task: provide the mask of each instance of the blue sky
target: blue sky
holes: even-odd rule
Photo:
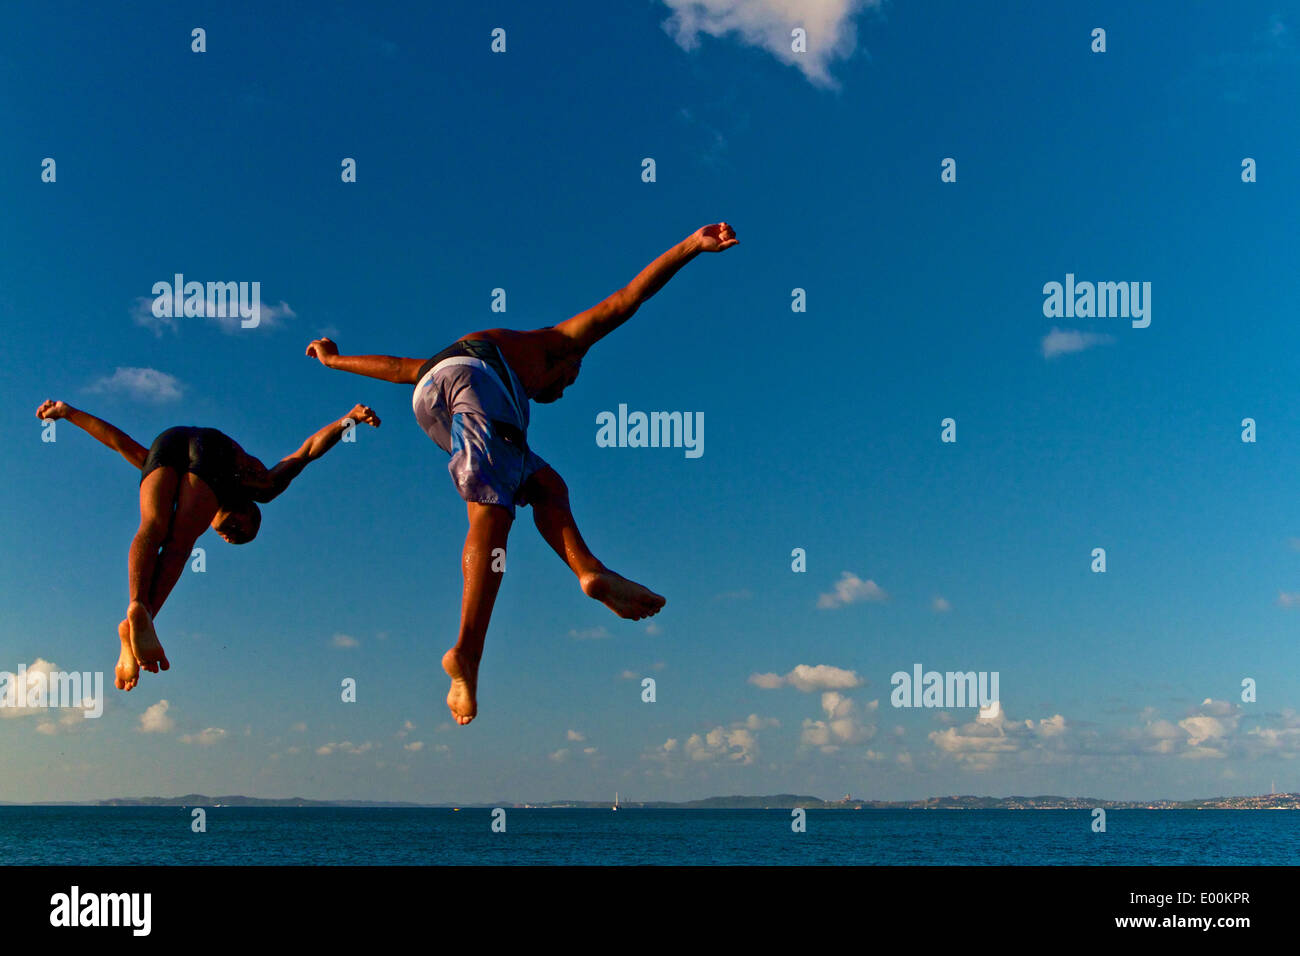
[[[206,535],[207,571],[184,576],[157,623],[174,668],[125,694],[109,689],[102,718],[0,709],[1,801],[193,792],[434,801],[688,798],[783,791],[899,800],[948,793],[1065,793],[1124,799],[1300,790],[1300,681],[1295,636],[1300,605],[1300,415],[1289,395],[1299,343],[1293,233],[1300,17],[1284,3],[1101,5],[824,2],[804,21],[790,2],[661,1],[537,8],[493,2],[449,8],[260,4],[225,14],[196,3],[138,3],[111,13],[52,4],[7,11],[0,47],[4,247],[0,260],[6,501],[0,517],[0,665],[111,672],[137,510],[135,475],[122,460],[70,426],[44,444],[32,412],[57,397],[113,421],[143,443],[174,423],[217,426],[269,461],[362,401],[385,420],[312,466],[267,512],[259,540],[241,549]],[[562,403],[534,407],[530,443],[566,477],[586,539],[607,563],[669,598],[654,627],[621,621],[584,597],[521,512],[484,657],[478,719],[466,729],[450,723],[439,657],[456,637],[464,514],[440,453],[412,420],[409,389],[328,371],[302,355],[309,340],[329,333],[344,351],[429,356],[468,330],[549,325],[598,302],[696,227],[725,219],[742,244],[696,260],[590,356]],[[139,300],[177,272],[201,281],[258,281],[275,318],[238,331],[205,319],[140,322]],[[891,707],[891,674],[926,669],[999,672],[1002,713]],[[704,413],[705,451],[596,447],[596,416],[619,407]],[[1151,323],[1044,317],[1044,283],[1081,280],[1151,282]],[[790,53],[790,28],[808,27],[808,53]],[[343,157],[357,160],[357,183],[339,181]],[[358,702],[340,702],[344,677],[357,679]],[[206,28],[207,52],[190,52],[193,27]],[[945,417],[957,420],[957,443],[939,442]],[[1107,52],[1090,51],[1092,28],[1106,28]],[[957,182],[939,181],[943,158],[957,160]],[[506,53],[490,52],[492,28],[506,29]],[[507,314],[489,311],[496,287],[507,290]],[[1242,158],[1257,161],[1258,182],[1242,183]],[[1107,573],[1089,570],[1095,547],[1106,548]],[[641,678],[657,681],[656,702],[641,702]],[[807,312],[791,312],[792,289],[806,289]],[[1258,441],[1240,441],[1245,417],[1257,421]]]

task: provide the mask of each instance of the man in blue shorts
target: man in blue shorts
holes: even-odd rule
[[[477,715],[477,676],[490,617],[500,583],[501,561],[517,505],[531,505],[537,530],[577,576],[583,591],[626,619],[638,620],[657,613],[665,604],[664,597],[611,571],[592,554],[576,527],[563,478],[528,446],[529,402],[554,403],[575,380],[587,349],[628,319],[683,266],[701,252],[720,252],[738,243],[733,229],[723,222],[701,228],[659,256],[629,284],[594,307],[552,327],[527,331],[496,329],[470,333],[428,360],[378,355],[341,355],[331,339],[313,340],[306,353],[331,368],[415,387],[412,404],[418,424],[451,457],[448,468],[457,490],[467,503],[469,530],[461,558],[464,580],[460,629],[456,645],[445,653],[442,663],[452,682],[446,702],[457,724],[467,724]]]

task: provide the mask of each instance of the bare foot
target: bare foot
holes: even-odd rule
[[[644,587],[614,572],[604,571],[583,575],[580,579],[581,588],[588,596],[600,601],[622,618],[637,620],[657,614],[666,603],[666,599]]]
[[[478,662],[461,653],[454,647],[444,654],[442,665],[452,681],[446,701],[454,719],[463,726],[473,720],[477,713],[476,691],[478,667]]]
[[[117,626],[121,645],[120,659],[115,667],[115,686],[121,690],[130,691],[139,681],[139,667],[130,643],[129,623],[125,619]]]
[[[141,666],[152,673],[158,673],[160,665],[162,670],[168,670],[170,666],[155,631],[152,619],[146,607],[140,601],[132,601],[128,607],[127,616],[131,645],[136,659]]]

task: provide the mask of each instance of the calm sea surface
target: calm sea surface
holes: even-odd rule
[[[0,865],[525,865],[529,864],[856,865],[1300,865],[1300,812],[1108,810],[1105,833],[1092,833],[1090,812],[1041,810],[901,811],[897,810],[807,811],[806,833],[792,833],[790,811],[774,810],[506,809],[506,833],[493,832],[491,809],[207,808],[207,832],[192,833],[190,809],[163,807],[0,807]]]

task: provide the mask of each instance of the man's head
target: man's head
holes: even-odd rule
[[[233,544],[244,544],[254,539],[260,527],[261,519],[261,510],[255,502],[248,500],[231,509],[220,509],[211,521],[211,527],[226,541]]]
[[[566,388],[575,382],[581,368],[582,356],[578,354],[571,354],[553,363],[550,367],[551,374],[543,388],[532,396],[533,400],[540,403],[553,403],[561,398]]]

